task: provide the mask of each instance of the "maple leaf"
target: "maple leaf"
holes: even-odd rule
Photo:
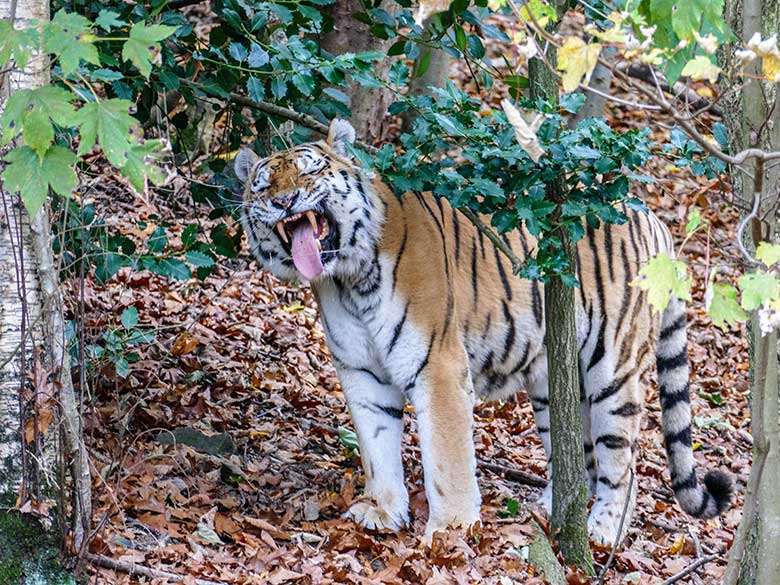
[[[596,65],[601,46],[599,43],[586,44],[582,38],[575,36],[568,36],[558,52],[558,60],[557,69],[564,72],[562,77],[564,91],[568,93],[576,90],[580,83],[587,84]]]
[[[762,262],[768,267],[780,262],[780,245],[767,242],[760,242],[755,253],[757,259]]]
[[[740,306],[737,300],[737,291],[731,284],[719,282],[714,284],[711,280],[705,295],[705,307],[714,324],[725,331],[730,324],[732,326],[746,320],[747,316],[745,312]]]
[[[667,307],[672,295],[682,300],[690,300],[691,279],[687,272],[686,266],[683,262],[670,258],[667,254],[663,253],[652,258],[647,265],[640,270],[639,275],[630,284],[648,292],[648,299],[655,312],[662,312]]]
[[[151,72],[153,62],[157,62],[159,58],[160,47],[159,42],[173,34],[178,27],[162,25],[154,25],[148,26],[143,22],[137,22],[132,28],[128,39],[125,43],[122,50],[122,56],[124,60],[129,61],[138,68],[142,75],[148,79]]]
[[[716,82],[721,71],[721,69],[711,61],[709,57],[700,55],[687,62],[681,72],[681,76],[686,76],[695,81],[700,80],[707,80],[712,83]]]
[[[774,276],[765,272],[758,272],[743,275],[739,280],[738,283],[742,293],[741,306],[748,311],[755,310],[766,302],[771,302],[777,300],[780,295],[780,284]]]
[[[13,192],[19,192],[30,216],[35,217],[47,198],[49,188],[64,197],[68,197],[77,185],[77,177],[73,167],[78,160],[75,154],[63,147],[53,146],[48,149],[41,159],[31,147],[24,146],[13,149],[5,157],[5,161],[9,163],[1,175],[7,189]]]

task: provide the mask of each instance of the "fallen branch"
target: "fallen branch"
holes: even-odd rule
[[[151,568],[131,562],[121,561],[102,555],[98,555],[90,553],[85,553],[84,558],[94,564],[106,568],[126,573],[131,576],[140,576],[147,577],[151,579],[165,579],[175,582],[180,582],[191,576],[178,574]],[[227,585],[227,583],[195,578],[189,581],[197,585]]]
[[[719,554],[712,554],[707,556],[699,558],[688,567],[664,581],[661,585],[671,585],[675,583],[695,571],[703,565],[719,558]]]

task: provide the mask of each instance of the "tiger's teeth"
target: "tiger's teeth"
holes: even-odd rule
[[[315,234],[317,234],[319,230],[318,231],[318,226],[316,216],[313,211],[310,210],[306,212],[306,215],[308,219],[314,233]]]
[[[283,222],[278,222],[275,226],[280,237],[284,242],[285,243],[289,243],[289,241],[285,230],[283,224]]]

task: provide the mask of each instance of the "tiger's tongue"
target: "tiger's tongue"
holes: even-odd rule
[[[323,267],[317,241],[311,224],[308,221],[304,220],[299,222],[295,225],[292,237],[292,255],[295,266],[305,279],[310,280],[318,275],[323,271]]]

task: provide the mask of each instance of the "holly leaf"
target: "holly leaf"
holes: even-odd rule
[[[10,192],[19,192],[30,217],[35,217],[47,198],[49,188],[64,197],[68,197],[77,185],[77,177],[73,166],[78,160],[75,154],[63,147],[53,146],[46,151],[43,157],[39,157],[33,149],[25,145],[11,150],[4,159],[8,164],[2,174],[2,178],[6,187]]]
[[[780,245],[767,242],[760,242],[756,250],[756,258],[769,267],[780,261]]]
[[[81,60],[97,65],[100,63],[97,49],[94,44],[95,37],[92,30],[92,23],[86,18],[80,15],[60,10],[51,21],[45,25],[43,37],[45,51],[57,54],[61,68],[66,75],[77,70]]]
[[[741,305],[745,310],[750,311],[757,309],[766,302],[771,302],[777,300],[780,295],[780,284],[774,276],[766,272],[756,272],[743,275],[739,280],[738,284],[742,292]]]
[[[209,267],[214,266],[215,262],[213,258],[207,254],[194,250],[186,252],[185,258],[188,263],[193,265],[197,267]]]
[[[728,329],[729,324],[732,326],[746,320],[747,316],[745,312],[740,306],[737,300],[737,291],[731,284],[719,282],[714,284],[711,277],[705,296],[705,309],[715,325],[724,330]]]
[[[681,76],[686,76],[695,81],[702,80],[707,80],[711,83],[717,82],[718,77],[721,72],[721,68],[716,65],[706,56],[700,55],[692,59],[686,63],[681,72]]]
[[[159,42],[173,34],[177,28],[173,26],[159,25],[146,26],[145,22],[137,22],[132,28],[128,39],[123,46],[122,53],[123,59],[130,62],[137,67],[144,77],[149,78],[152,63],[160,62],[160,47]]]
[[[0,121],[2,129],[2,145],[7,144],[23,129],[26,143],[40,152],[45,151],[45,147],[41,149],[41,145],[45,143],[46,148],[51,143],[54,133],[51,122],[64,127],[69,127],[75,125],[74,116],[74,106],[70,103],[73,98],[72,93],[64,89],[52,86],[44,86],[34,89],[19,89],[11,93],[8,99]]]
[[[80,126],[81,141],[79,145],[78,154],[83,155],[90,151],[98,140],[106,156],[111,163],[120,168],[126,164],[129,154],[136,142],[134,136],[138,129],[138,121],[130,115],[136,109],[132,101],[113,98],[85,104],[78,112],[78,122]]]
[[[629,285],[636,286],[648,293],[648,299],[654,312],[662,312],[668,305],[670,298],[674,296],[682,300],[690,300],[691,279],[687,272],[687,267],[683,262],[670,258],[667,254],[663,253],[652,258],[645,267],[641,269],[638,276]]]
[[[563,72],[563,88],[566,93],[576,90],[581,82],[587,85],[597,62],[601,47],[600,43],[593,43],[587,44],[582,38],[575,36],[568,36],[558,52],[558,60],[557,69]]]

